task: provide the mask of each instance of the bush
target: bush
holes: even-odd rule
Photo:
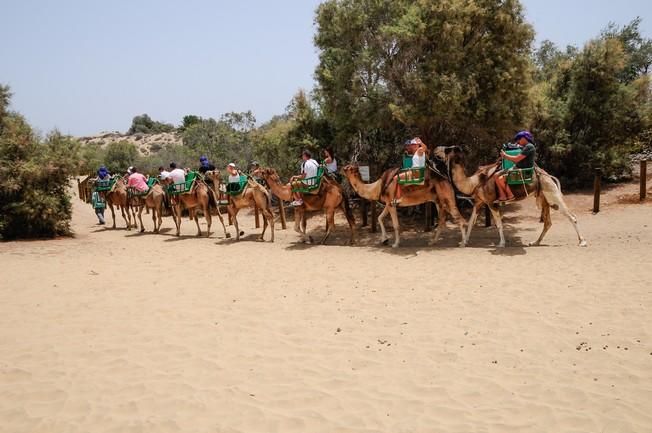
[[[138,151],[134,144],[123,140],[109,144],[106,150],[106,154],[104,163],[111,173],[124,173],[129,166],[135,165],[138,158]]]
[[[38,237],[51,237],[71,234],[70,223],[72,211],[69,194],[69,180],[79,170],[79,143],[73,138],[54,131],[44,140],[39,139],[21,116],[14,113],[7,113],[8,98],[0,99],[0,238],[7,239]],[[9,89],[0,85],[0,93]]]
[[[172,124],[155,121],[152,120],[149,115],[145,114],[133,117],[131,126],[126,134],[131,135],[141,133],[145,134],[171,132],[175,130],[174,126]]]

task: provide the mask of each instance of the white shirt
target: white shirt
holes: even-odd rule
[[[425,152],[421,155],[418,154],[416,151],[412,158],[412,167],[415,168],[421,168],[425,167],[426,163],[426,159]]]
[[[316,177],[319,166],[317,162],[313,159],[311,157],[311,159],[304,161],[303,165],[302,166],[302,173],[304,173],[306,178]]]
[[[168,177],[172,179],[175,184],[184,183],[185,181],[185,174],[184,170],[179,168],[176,168],[170,172],[169,173]]]
[[[168,178],[170,176],[170,172],[164,170],[160,172],[159,177],[160,180],[164,180]]]
[[[228,182],[231,183],[239,183],[240,181],[240,174],[231,175],[231,173],[228,177]]]
[[[326,164],[326,169],[327,167],[328,172],[332,173],[336,173],[338,169],[337,166],[337,162],[335,158],[332,158],[331,162]]]

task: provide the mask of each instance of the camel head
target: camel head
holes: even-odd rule
[[[209,179],[216,185],[220,183],[221,181],[221,175],[220,171],[216,169],[217,170],[211,170],[204,172],[204,176]]]
[[[273,182],[278,184],[282,184],[281,180],[278,174],[275,169],[267,167],[263,168],[264,167],[259,167],[254,171],[254,175],[260,176],[264,179],[269,183]]]
[[[460,146],[437,146],[433,152],[435,157],[443,161],[447,164],[454,163],[463,163],[464,159],[464,152]]]
[[[359,165],[355,164],[349,164],[342,168],[342,170],[347,178],[356,177],[360,177]]]

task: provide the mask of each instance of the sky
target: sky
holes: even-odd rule
[[[80,136],[95,134],[101,131],[126,131],[135,115],[146,113],[156,120],[178,124],[186,113],[205,117],[217,117],[226,112],[251,110],[260,123],[284,112],[293,95],[300,89],[311,90],[318,53],[313,45],[313,16],[319,0],[190,0],[186,1],[146,0],[57,0],[0,0],[0,83],[10,85],[13,95],[11,108],[23,114],[33,126],[44,133],[56,127],[64,133]],[[580,46],[597,35],[610,21],[622,26],[639,15],[643,20],[641,27],[644,36],[652,38],[652,0],[521,0],[525,7],[526,19],[535,27],[537,43],[548,38],[562,48],[570,44]]]

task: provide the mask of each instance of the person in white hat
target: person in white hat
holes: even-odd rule
[[[229,163],[226,168],[228,175],[228,182],[227,189],[230,191],[236,191],[240,189],[240,178],[241,174],[237,169],[235,163]]]

